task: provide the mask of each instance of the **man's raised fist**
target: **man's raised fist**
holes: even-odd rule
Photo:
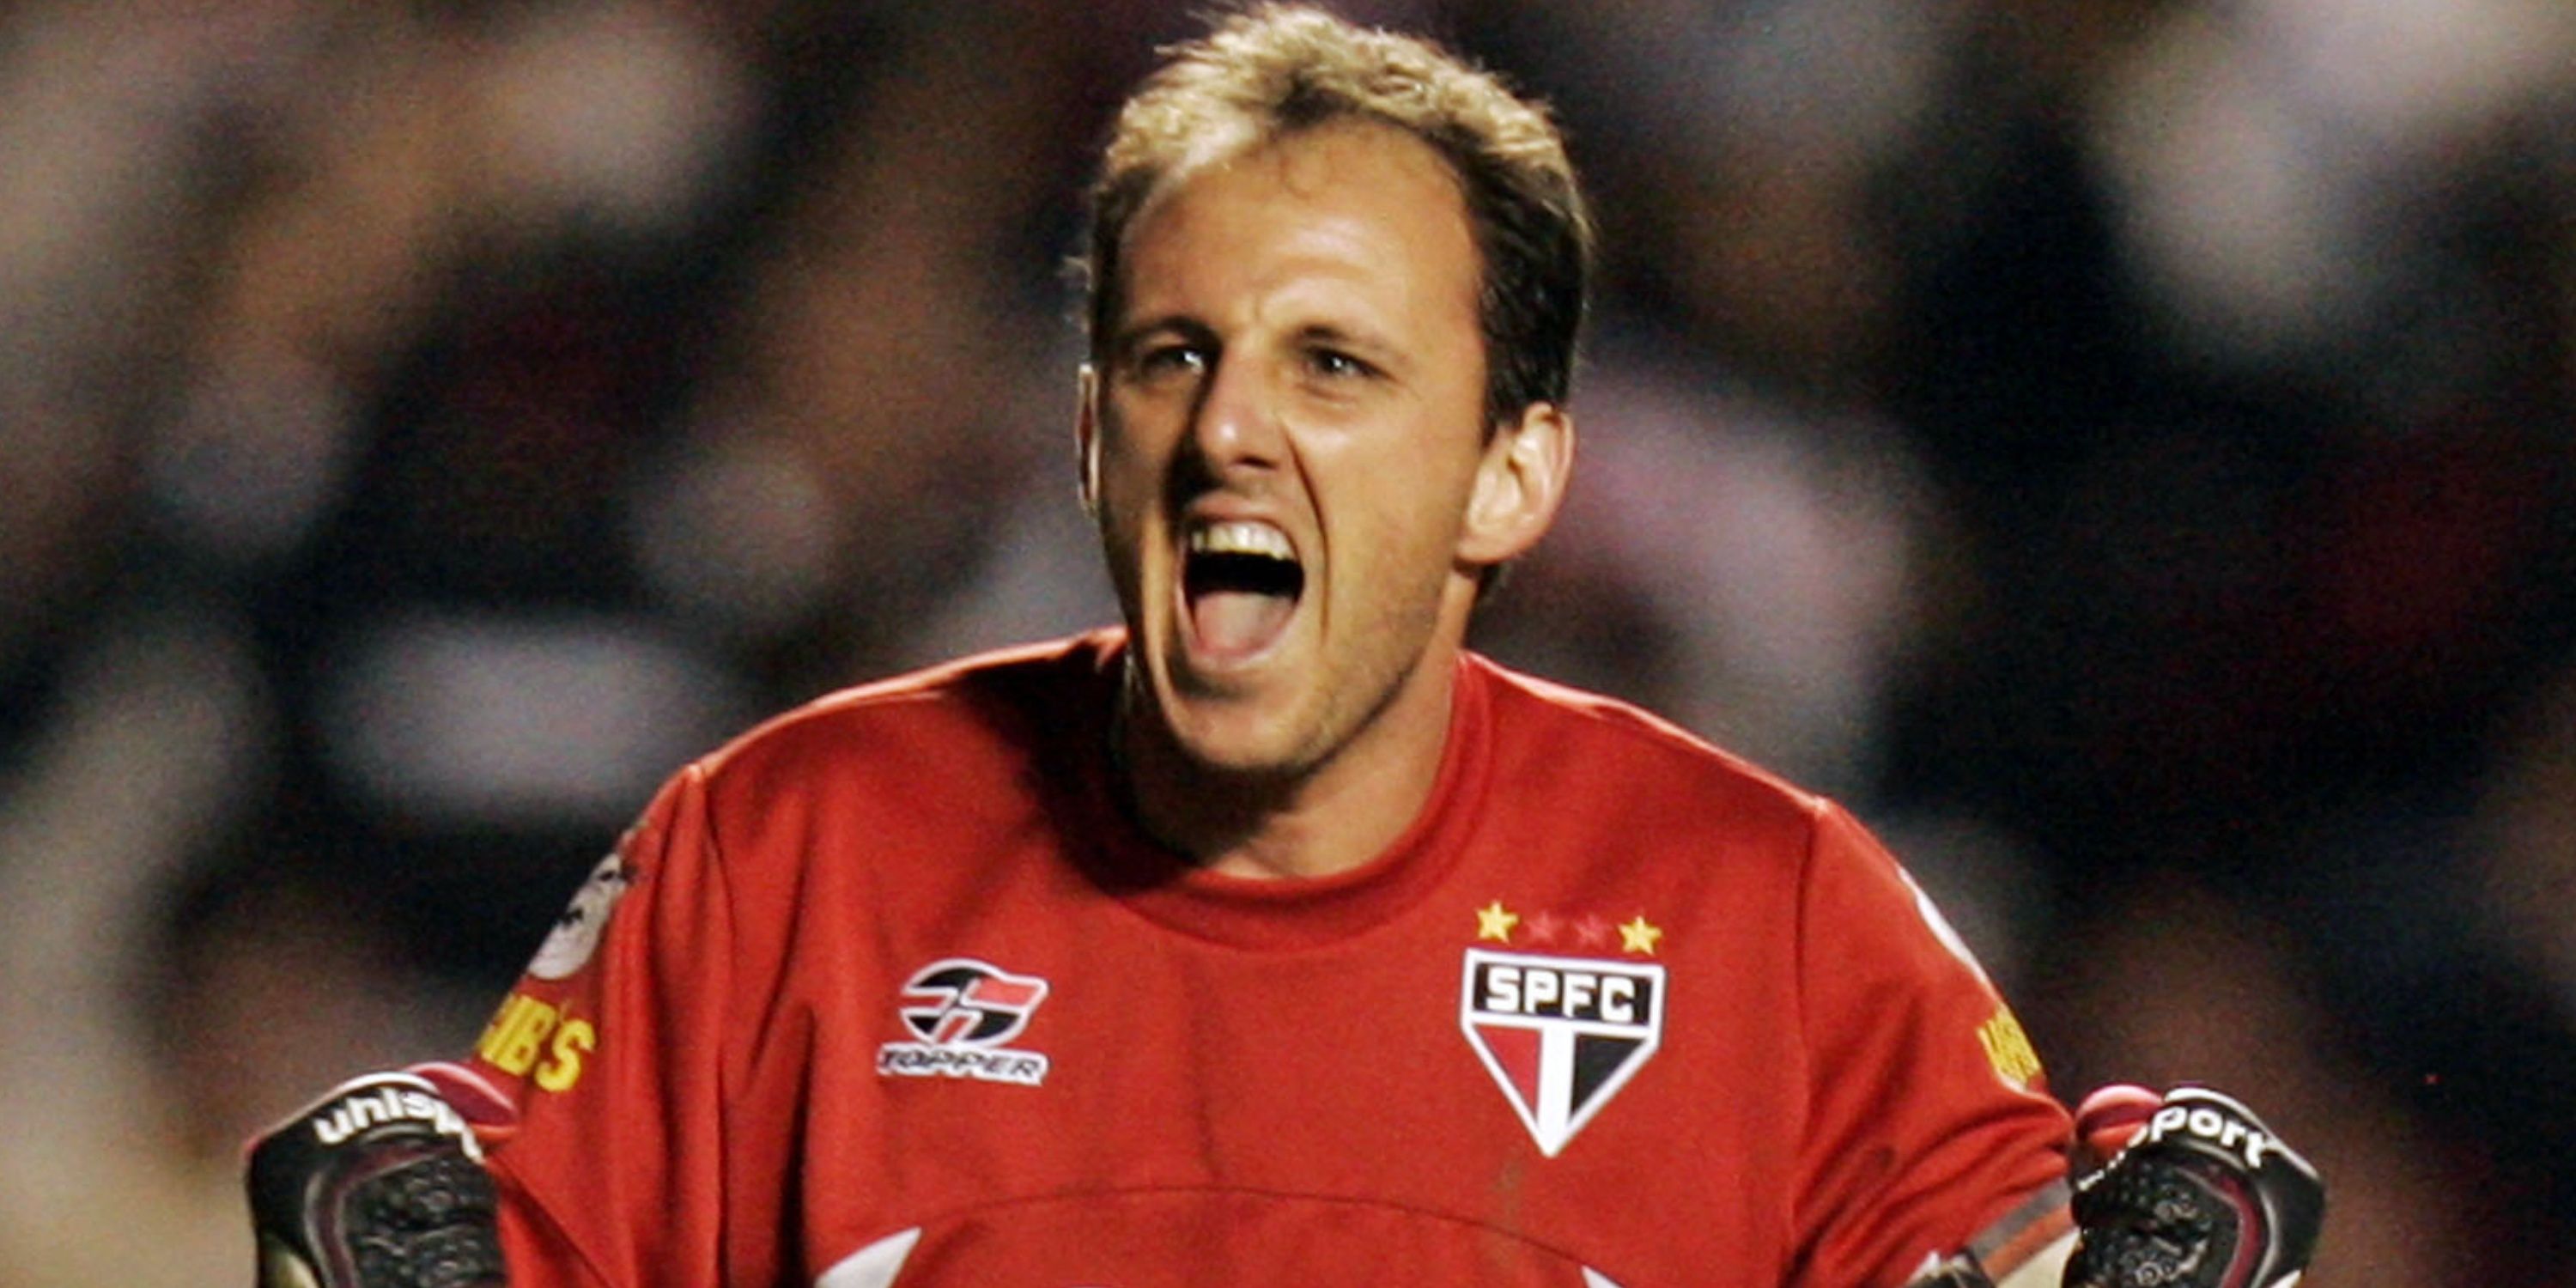
[[[369,1074],[342,1084],[252,1143],[246,1182],[259,1246],[259,1288],[462,1288],[506,1282],[497,1231],[497,1196],[472,1128],[430,1080],[409,1071]]]
[[[2133,1088],[2104,1088],[2078,1110],[2078,1138],[2111,1155],[2099,1169],[2077,1180],[2072,1209],[2081,1235],[2063,1281],[2068,1288],[2289,1288],[2303,1275],[2319,1235],[2324,1203],[2322,1183],[2315,1169],[2239,1101],[2207,1089],[2188,1087],[2173,1090],[2147,1111],[2148,1094]],[[2126,1145],[2105,1150],[2125,1133]]]

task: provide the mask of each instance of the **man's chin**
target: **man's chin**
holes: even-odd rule
[[[1303,741],[1295,737],[1278,716],[1247,709],[1248,703],[1202,694],[1174,700],[1171,709],[1156,708],[1146,717],[1154,726],[1150,740],[1169,762],[1164,768],[1188,779],[1223,781],[1248,787],[1297,780],[1312,767]]]
[[[1291,740],[1268,731],[1252,734],[1223,731],[1198,731],[1173,736],[1171,749],[1193,775],[1250,785],[1299,779],[1311,767],[1302,749]]]

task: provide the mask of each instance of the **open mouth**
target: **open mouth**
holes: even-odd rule
[[[1269,647],[1285,631],[1303,589],[1305,574],[1286,535],[1268,523],[1232,521],[1196,527],[1189,533],[1182,577],[1183,596],[1198,646],[1210,656],[1227,659],[1249,657]]]

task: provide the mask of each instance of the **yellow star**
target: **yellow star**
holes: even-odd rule
[[[1621,924],[1618,929],[1622,937],[1622,951],[1630,951],[1650,956],[1655,953],[1657,943],[1664,931],[1648,922],[1640,914],[1627,923]]]
[[[1479,925],[1478,940],[1489,939],[1509,944],[1512,929],[1519,923],[1520,917],[1506,910],[1497,899],[1487,907],[1476,910]]]

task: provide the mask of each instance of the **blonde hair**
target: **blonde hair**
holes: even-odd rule
[[[1518,96],[1495,76],[1420,38],[1359,27],[1308,6],[1270,3],[1234,13],[1200,39],[1168,49],[1165,63],[1123,104],[1090,192],[1087,252],[1080,265],[1087,294],[1086,326],[1095,361],[1122,305],[1122,244],[1132,222],[1165,182],[1196,164],[1330,123],[1357,120],[1386,124],[1421,140],[1441,156],[1457,179],[1480,258],[1479,323],[1487,353],[1486,409],[1489,421],[1510,419],[1533,402],[1563,403],[1569,392],[1592,270],[1594,232],[1560,133],[1542,104]]]

